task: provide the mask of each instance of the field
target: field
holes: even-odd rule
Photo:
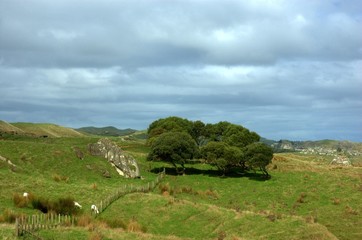
[[[13,196],[28,191],[37,196],[53,199],[70,196],[83,205],[83,210],[77,215],[78,221],[77,226],[40,231],[35,233],[43,239],[218,239],[362,239],[362,167],[333,167],[329,165],[331,159],[327,157],[286,153],[275,154],[275,158],[269,168],[272,178],[268,180],[261,179],[259,172],[222,177],[209,165],[198,163],[187,165],[186,175],[182,176],[175,175],[172,167],[164,163],[146,162],[148,149],[142,140],[124,140],[124,138],[113,138],[123,149],[135,157],[140,165],[143,179],[123,179],[103,158],[90,156],[87,152],[87,144],[97,142],[97,137],[48,138],[16,137],[0,140],[0,156],[9,160],[15,167],[4,161],[0,161],[0,235],[2,239],[16,239],[14,235],[14,224],[10,223],[9,215],[32,214],[40,212],[30,207],[19,208],[14,205]],[[167,176],[153,192],[128,194],[115,202],[96,218],[90,215],[90,205],[99,201],[123,185],[142,185],[155,179],[159,170],[166,166]],[[77,158],[74,152],[76,146],[86,154],[83,160]],[[112,177],[107,178],[102,175],[107,170]],[[33,239],[28,234],[22,239]],[[361,162],[357,157],[354,161]]]

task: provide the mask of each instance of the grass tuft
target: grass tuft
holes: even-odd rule
[[[127,231],[130,232],[140,232],[144,233],[147,232],[145,227],[141,226],[142,225],[137,222],[135,218],[132,218],[127,225]]]
[[[54,175],[52,176],[54,181],[59,182],[61,182],[62,181],[67,183],[69,181],[69,177],[56,174],[52,174]]]

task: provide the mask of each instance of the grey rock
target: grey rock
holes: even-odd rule
[[[98,156],[102,156],[106,159],[114,166],[119,174],[127,178],[139,178],[140,174],[138,165],[135,159],[131,156],[123,151],[117,144],[106,138],[102,138],[96,143],[89,145],[89,151],[91,155]]]

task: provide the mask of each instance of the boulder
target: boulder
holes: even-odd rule
[[[135,159],[131,156],[123,151],[117,144],[106,138],[102,138],[96,143],[89,145],[89,151],[91,155],[98,156],[102,156],[106,159],[114,166],[119,174],[127,178],[139,178],[140,174],[138,165]]]

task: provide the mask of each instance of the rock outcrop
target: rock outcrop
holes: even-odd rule
[[[131,156],[123,151],[117,144],[106,138],[102,138],[96,143],[89,145],[89,151],[92,155],[97,156],[102,156],[108,160],[116,169],[119,174],[127,178],[135,178],[140,177],[139,167],[135,159]]]

